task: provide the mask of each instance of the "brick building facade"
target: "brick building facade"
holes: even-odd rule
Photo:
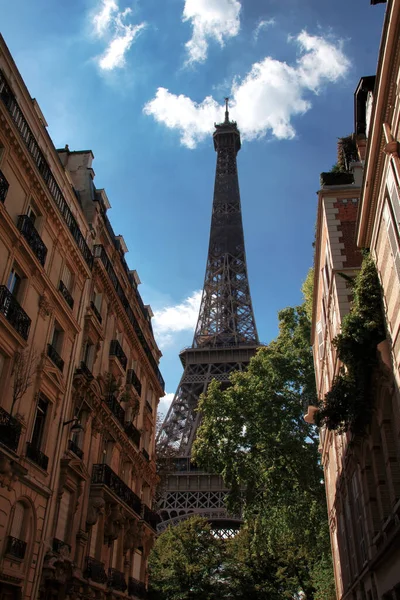
[[[337,597],[354,600],[398,600],[400,596],[400,396],[399,392],[400,342],[400,261],[399,257],[400,171],[399,155],[400,115],[400,98],[398,93],[400,78],[400,1],[388,0],[376,77],[363,77],[355,93],[355,131],[351,141],[356,143],[357,154],[348,165],[348,183],[344,186],[337,173],[327,174],[330,186],[325,178],[319,194],[314,289],[313,324],[313,349],[319,399],[325,398],[341,368],[332,340],[340,330],[342,319],[350,310],[352,297],[344,275],[354,275],[361,261],[360,249],[368,249],[376,264],[382,289],[382,302],[387,338],[376,348],[376,366],[371,374],[372,413],[365,434],[361,436],[348,431],[342,434],[323,428],[320,432],[322,462],[324,466],[328,509]],[[310,407],[306,419],[312,421],[316,409]]]

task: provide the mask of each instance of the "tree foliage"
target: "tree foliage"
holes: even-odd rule
[[[150,597],[156,600],[217,600],[224,597],[223,564],[224,543],[212,535],[211,529],[206,520],[195,516],[173,527],[169,527],[157,540],[149,558],[150,583],[151,587]]]
[[[202,397],[199,408],[202,412],[202,424],[198,432],[194,452],[196,462],[222,475],[231,490],[229,507],[236,510],[240,504],[246,523],[254,523],[247,534],[252,536],[252,543],[275,574],[275,588],[279,598],[291,598],[301,590],[308,599],[328,600],[334,596],[323,474],[319,460],[318,443],[314,427],[303,420],[303,407],[316,402],[315,380],[310,342],[310,323],[306,306],[287,308],[279,313],[279,336],[272,342],[259,350],[246,371],[234,373],[231,377],[231,386],[224,390],[218,382],[212,381],[206,396]]]

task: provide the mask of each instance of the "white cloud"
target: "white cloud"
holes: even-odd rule
[[[343,51],[341,42],[336,42],[302,31],[294,40],[299,47],[300,55],[293,65],[268,57],[252,65],[250,72],[242,79],[234,79],[231,90],[231,116],[238,121],[243,139],[248,140],[259,139],[270,133],[278,139],[291,139],[296,135],[292,120],[294,116],[307,112],[312,107],[308,96],[312,93],[316,94],[325,83],[333,83],[345,76],[349,69],[350,63]],[[213,131],[213,123],[221,120],[225,109],[210,96],[206,97],[202,102],[197,103],[187,96],[173,94],[165,88],[159,87],[154,98],[144,106],[144,112],[169,128],[179,131],[182,145],[193,149]]]
[[[125,57],[137,35],[146,27],[145,23],[134,25],[125,21],[131,16],[132,12],[130,8],[120,11],[116,0],[102,0],[100,10],[92,16],[92,22],[96,36],[106,41],[107,45],[105,50],[101,56],[97,57],[97,61],[100,68],[105,71],[110,71],[116,68],[122,68],[125,64]]]
[[[271,26],[275,25],[276,22],[274,18],[272,18],[265,20],[261,20],[257,25],[253,33],[253,38],[256,42],[258,40],[259,34],[260,34],[262,30],[266,29]]]
[[[226,39],[234,37],[239,33],[240,27],[240,16],[241,5],[238,0],[185,0],[182,21],[191,21],[193,28],[192,38],[185,44],[188,54],[186,64],[193,64],[197,62],[204,62],[207,57],[208,45],[209,39],[215,39],[222,47]]]
[[[99,37],[103,36],[106,32],[112,21],[113,14],[118,11],[118,6],[115,0],[102,0],[102,7],[98,13],[94,14],[93,19],[93,24],[95,28],[95,34]]]
[[[198,316],[202,292],[200,290],[195,292],[179,304],[165,307],[155,312],[152,321],[153,328],[156,340],[160,348],[164,348],[172,343],[174,338],[174,334],[188,330],[194,331]]]
[[[173,393],[166,393],[164,397],[160,399],[160,401],[158,407],[158,414],[161,416],[165,417],[173,400],[175,394]]]
[[[114,38],[109,44],[106,50],[99,60],[99,65],[102,70],[111,70],[118,67],[123,67],[125,64],[125,55],[129,50],[135,38],[141,30],[145,28],[145,24],[144,23],[135,26],[129,25],[123,27],[122,33]]]

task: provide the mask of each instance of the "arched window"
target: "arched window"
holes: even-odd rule
[[[12,519],[6,546],[6,555],[23,560],[26,554],[27,542],[29,541],[30,533],[30,510],[23,502],[19,501],[14,505],[12,513]]]

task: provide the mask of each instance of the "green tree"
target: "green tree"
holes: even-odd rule
[[[225,546],[223,542],[212,535],[211,529],[206,520],[197,515],[173,527],[170,527],[158,537],[149,558],[150,584],[150,594],[151,598],[163,600],[218,600],[226,597],[223,568]]]
[[[245,520],[256,520],[252,543],[262,551],[266,561],[274,564],[281,579],[280,598],[290,597],[302,590],[308,599],[328,600],[333,597],[332,574],[323,475],[318,452],[318,441],[314,427],[303,421],[304,407],[316,401],[315,380],[310,342],[310,323],[306,308],[302,306],[285,309],[279,313],[280,330],[277,339],[258,351],[245,372],[236,372],[231,377],[231,386],[224,390],[217,381],[212,382],[199,407],[202,412],[202,424],[198,432],[194,450],[196,462],[221,474],[231,490],[229,505],[236,510],[241,504]],[[320,585],[318,579],[324,579],[323,565],[327,565],[329,584]]]

